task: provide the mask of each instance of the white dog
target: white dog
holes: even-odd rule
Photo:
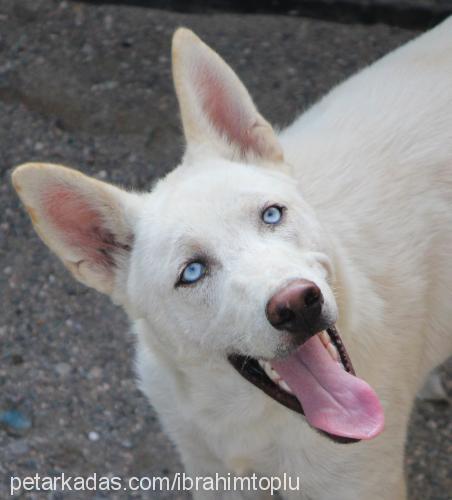
[[[452,304],[452,17],[437,28],[402,47],[339,86],[278,136],[257,110],[242,83],[226,63],[191,32],[180,28],[173,38],[173,71],[187,145],[182,164],[145,194],[130,193],[63,167],[47,164],[28,164],[16,168],[12,180],[40,236],[80,281],[108,295],[128,312],[138,337],[137,366],[141,384],[179,450],[188,474],[199,476],[256,474],[281,477],[284,473],[300,478],[301,490],[281,492],[285,498],[325,500],[390,500],[406,498],[403,459],[406,430],[413,399],[428,372],[451,352]],[[198,492],[196,498],[260,498],[264,492]]]

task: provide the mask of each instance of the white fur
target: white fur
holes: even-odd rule
[[[113,297],[126,308],[137,334],[137,366],[142,388],[159,414],[165,428],[178,447],[187,472],[198,475],[233,472],[279,475],[285,472],[301,478],[302,490],[286,498],[325,500],[405,499],[403,460],[406,428],[414,397],[429,370],[443,361],[451,351],[452,297],[452,51],[452,17],[437,28],[402,47],[339,86],[277,137],[258,113],[242,84],[222,60],[187,30],[179,31],[174,40],[175,77],[188,147],[183,163],[146,195],[110,193],[122,200],[117,211],[127,212],[134,243],[129,257],[120,256]],[[265,319],[265,304],[276,289],[296,276],[313,280],[322,289],[330,317],[335,318],[358,374],[376,390],[385,408],[386,424],[384,433],[372,441],[346,445],[336,444],[312,430],[301,416],[279,405],[241,377],[225,358],[230,351],[271,358],[289,348],[287,334],[275,331]],[[207,89],[195,87],[198,57],[213,75],[224,77],[225,99],[244,104],[239,118],[245,134],[257,134],[251,149],[236,143],[228,121],[220,131],[211,122],[209,104],[204,108],[197,102]],[[26,181],[39,170],[49,184],[53,183],[52,167],[31,165],[18,169],[13,180],[23,200],[45,220],[47,215],[36,204],[34,183]],[[173,287],[183,264],[200,250],[211,259],[210,274],[193,287]],[[289,208],[283,226],[271,230],[262,226],[258,213],[267,202],[281,202]],[[45,239],[65,262],[64,245],[50,243],[65,238],[47,223]],[[213,498],[212,493],[197,492],[195,498]],[[228,498],[249,498],[245,495],[223,494]]]

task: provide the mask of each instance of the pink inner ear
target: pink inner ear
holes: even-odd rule
[[[56,186],[46,192],[43,201],[43,207],[50,221],[66,244],[77,248],[82,251],[84,259],[90,261],[94,264],[110,267],[114,265],[113,252],[118,246],[112,234],[104,228],[101,215],[84,199],[82,195],[64,186]]]
[[[249,103],[245,103],[242,107],[240,93],[235,91],[228,78],[223,79],[221,74],[214,72],[207,62],[198,67],[195,76],[195,86],[199,91],[202,107],[210,122],[219,134],[225,136],[233,144],[239,147],[242,153],[252,151],[256,154],[261,154],[258,138],[253,133],[253,118],[244,107]]]

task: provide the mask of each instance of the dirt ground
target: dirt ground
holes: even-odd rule
[[[69,475],[167,475],[182,470],[174,448],[161,431],[156,415],[135,386],[132,361],[133,341],[124,314],[104,297],[77,284],[38,239],[10,186],[11,167],[22,162],[45,160],[73,166],[99,178],[141,189],[149,189],[154,179],[168,171],[180,158],[182,141],[170,72],[170,39],[176,26],[190,26],[225,57],[246,83],[264,116],[276,125],[284,126],[340,80],[418,34],[387,25],[338,24],[292,16],[213,14],[180,14],[136,7],[100,6],[53,0],[0,1],[0,283],[2,298],[0,305],[0,416],[11,409],[21,412],[23,430],[4,423],[0,430],[0,498],[8,498],[10,475],[56,475],[63,471]],[[411,500],[450,499],[452,413],[450,405],[418,402],[414,408],[406,458]],[[28,499],[147,498],[146,494],[78,493],[30,493],[19,496]],[[452,363],[443,367],[443,380],[450,397],[452,393]],[[153,493],[153,498],[185,498],[182,493]]]

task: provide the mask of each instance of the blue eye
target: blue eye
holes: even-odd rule
[[[262,219],[264,223],[272,225],[278,224],[281,221],[283,213],[283,209],[280,207],[276,205],[272,205],[264,210],[262,214]]]
[[[180,283],[187,284],[192,284],[200,280],[204,276],[206,272],[206,267],[204,263],[198,262],[190,262],[184,269],[181,275],[180,279]]]

